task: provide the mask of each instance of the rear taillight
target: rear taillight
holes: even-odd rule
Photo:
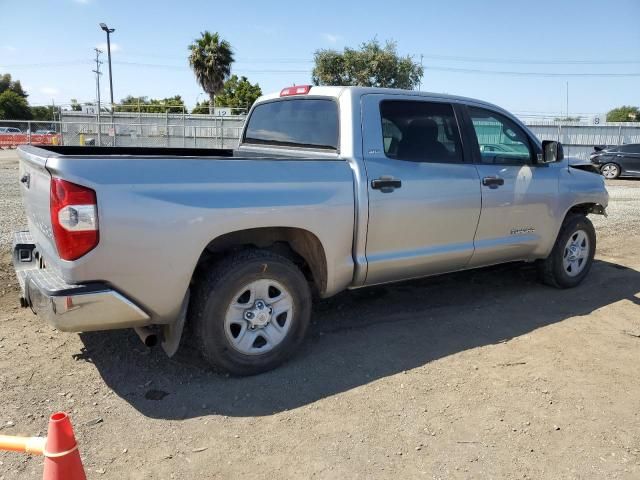
[[[66,260],[75,260],[86,254],[98,244],[99,236],[96,194],[92,189],[57,178],[52,178],[50,186],[50,211],[52,228],[55,241],[60,258]]]
[[[282,89],[280,93],[280,97],[298,95],[303,95],[308,94],[311,88],[311,85],[301,85],[297,86],[293,86]]]

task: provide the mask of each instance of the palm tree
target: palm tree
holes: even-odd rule
[[[234,61],[233,54],[230,43],[222,39],[217,32],[213,33],[206,31],[201,33],[201,37],[197,39],[188,47],[190,52],[189,59],[189,63],[195,75],[198,82],[210,98],[209,107],[210,114],[213,110],[215,96],[223,87],[225,80],[229,78],[231,71],[231,65]]]

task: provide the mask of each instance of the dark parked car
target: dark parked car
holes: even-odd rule
[[[599,170],[604,177],[608,179],[614,179],[620,176],[627,176],[640,177],[640,143],[636,144],[628,144],[616,146],[595,146],[594,151],[590,156],[590,160]]]

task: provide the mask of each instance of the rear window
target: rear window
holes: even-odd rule
[[[261,104],[255,107],[249,119],[243,141],[249,144],[263,144],[337,150],[338,146],[338,107],[335,101],[328,99],[300,98],[274,101]]]

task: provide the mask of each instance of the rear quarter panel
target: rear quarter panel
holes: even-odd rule
[[[324,248],[327,261],[327,294],[341,290],[351,282],[353,274],[352,245],[354,213],[353,173],[345,161],[337,160],[309,160],[165,158],[118,157],[102,158],[77,158],[60,156],[49,159],[47,167],[53,175],[93,188],[97,193],[100,230],[100,243],[96,249],[75,262],[57,261],[63,277],[70,282],[106,281],[137,302],[151,315],[153,323],[168,323],[177,315],[199,257],[209,242],[223,234],[256,227],[293,227],[305,229],[317,236]]]

